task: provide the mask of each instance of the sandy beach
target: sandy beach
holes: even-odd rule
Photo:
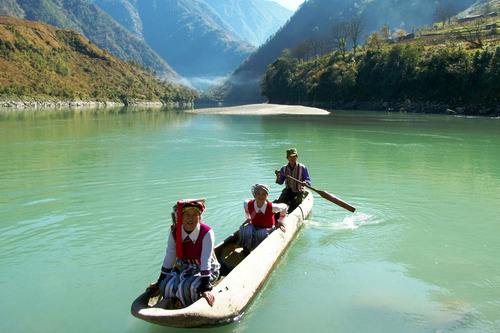
[[[217,114],[240,115],[329,115],[331,112],[317,108],[294,105],[264,104],[249,104],[251,105],[246,105],[231,107],[227,107],[207,108],[190,110],[185,112],[200,114]]]

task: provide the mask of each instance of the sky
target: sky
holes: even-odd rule
[[[298,6],[304,2],[304,0],[271,0],[275,2],[276,2],[289,9],[295,11],[298,7]]]

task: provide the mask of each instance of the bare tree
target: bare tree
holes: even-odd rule
[[[380,33],[382,40],[386,41],[390,39],[391,33],[389,26],[386,24],[380,29]]]
[[[443,22],[443,26],[446,23],[450,23],[451,19],[458,11],[457,5],[455,4],[454,0],[442,0],[437,3],[437,4],[433,14],[433,17],[436,22]]]
[[[310,41],[311,48],[313,56],[318,57],[316,56],[321,56],[331,51],[331,48],[326,40],[321,38],[311,38]]]
[[[347,43],[349,35],[350,28],[349,27],[349,23],[347,22],[341,22],[334,24],[332,27],[332,40],[333,48],[339,50],[341,53],[343,58],[345,55],[347,48]]]
[[[362,23],[363,23],[361,15],[357,15],[353,17],[352,17],[350,21],[346,24],[348,24],[348,36],[352,43],[353,51],[354,55],[355,55],[362,29]]]
[[[305,40],[300,43],[291,50],[291,53],[292,57],[305,61],[308,61],[311,51],[311,46],[308,40]]]
[[[328,43],[324,39],[316,38],[310,38],[303,41],[296,46],[292,50],[292,56],[299,59],[306,61],[312,60],[312,59],[325,54],[331,50],[328,46]]]
[[[465,22],[461,23],[459,28],[453,30],[452,35],[455,39],[467,42],[474,48],[482,48],[483,44],[484,31],[487,20],[483,17],[480,17],[471,22]]]

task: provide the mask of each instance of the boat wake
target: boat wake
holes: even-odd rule
[[[339,221],[331,220],[327,221],[305,220],[305,226],[315,228],[325,229],[340,230],[354,230],[358,228],[363,225],[370,224],[375,224],[380,223],[371,215],[360,213],[356,213],[346,217]]]

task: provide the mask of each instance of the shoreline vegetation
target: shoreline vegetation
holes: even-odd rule
[[[4,16],[0,16],[0,106],[9,108],[34,107],[75,107],[88,106],[95,107],[121,105],[192,105],[198,94],[195,90],[157,77],[154,72],[130,61],[123,61],[113,56],[108,52],[99,48],[87,39],[74,31],[59,29],[46,24]]]
[[[385,27],[369,36],[365,44],[348,51],[347,46],[350,41],[349,29],[339,25],[335,31],[335,49],[318,55],[317,41],[307,41],[283,52],[282,56],[269,65],[262,81],[262,94],[267,97],[270,103],[307,105],[329,109],[343,109],[467,115],[500,116],[500,39],[497,31],[498,19],[495,12],[495,17],[443,22],[413,33],[399,31],[392,33]]]
[[[112,101],[96,101],[74,100],[65,101],[61,100],[0,100],[0,111],[6,109],[10,110],[17,109],[46,109],[53,108],[51,109],[68,108],[109,108],[131,106],[155,108],[193,108],[193,102],[185,102],[181,103],[177,102],[147,101],[139,100],[141,101],[128,101],[128,103]]]

